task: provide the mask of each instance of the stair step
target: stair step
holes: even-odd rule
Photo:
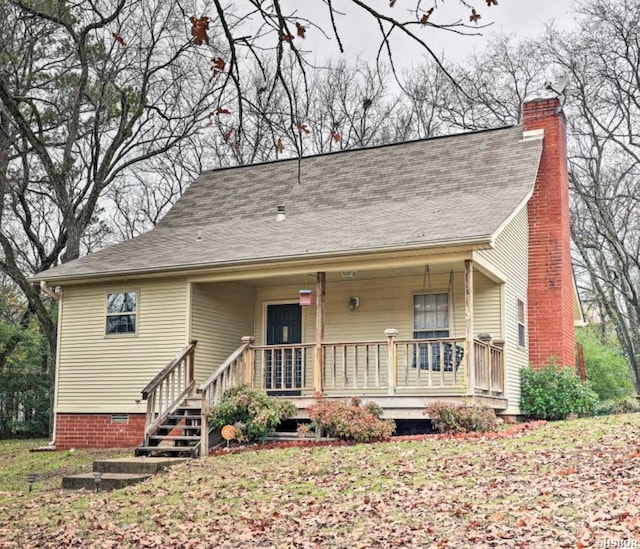
[[[194,453],[198,447],[196,446],[140,446],[135,449],[136,456],[142,456],[152,454],[182,455],[185,456],[195,457]]]
[[[268,440],[277,441],[282,441],[301,440],[301,437],[295,432],[275,432],[268,437]]]
[[[107,473],[141,474],[144,475],[154,474],[171,466],[188,461],[184,458],[156,457],[127,457],[125,458],[119,458],[99,460],[94,461],[93,466],[93,471]]]
[[[110,473],[103,473],[99,485],[99,490],[102,491],[117,489],[121,488],[141,482],[152,476],[151,474]],[[74,475],[62,477],[62,489],[79,489],[83,488],[94,491],[96,487],[95,477],[92,473],[85,473]]]
[[[200,416],[188,417],[190,416],[170,416],[166,419],[175,419],[181,421],[184,419],[191,421],[197,421],[197,423],[193,423],[189,425],[180,425],[176,424],[166,423],[164,425],[160,425],[160,427],[177,427],[175,428],[184,427],[200,427]]]
[[[166,441],[200,441],[201,436],[187,436],[189,435],[177,436],[155,435],[149,435],[149,439],[161,440]]]

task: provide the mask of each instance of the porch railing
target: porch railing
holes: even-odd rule
[[[501,395],[504,391],[504,364],[502,347],[474,339],[474,359],[475,385],[470,389],[467,341],[463,338],[421,339],[398,340],[395,336],[395,331],[390,330],[387,340],[371,341],[327,342],[322,344],[322,391],[336,394],[358,391],[373,393],[393,394],[397,391],[404,393],[442,391],[447,394],[478,394],[492,396]],[[248,358],[244,358],[251,366],[249,377],[254,387],[265,390],[271,394],[285,396],[309,395],[314,391],[313,380],[313,366],[314,344],[289,344],[285,345],[251,345],[244,350]]]
[[[476,389],[480,391],[484,391],[490,394],[502,394],[504,390],[504,371],[503,350],[501,346],[493,345],[490,343],[478,340],[474,340],[475,370],[475,379]]]
[[[404,389],[417,389],[426,388],[449,389],[462,392],[466,391],[467,387],[466,361],[463,359],[467,356],[464,338],[426,339],[396,340],[397,354],[397,380],[396,387]]]
[[[146,423],[145,430],[145,444],[147,443],[149,434],[153,432],[157,426],[183,402],[194,386],[194,353],[197,341],[193,339],[190,344],[175,358],[168,363],[147,385],[142,391],[142,399],[147,401]]]
[[[251,383],[253,378],[251,361],[252,355],[249,349],[253,341],[253,337],[242,337],[242,344],[208,377],[196,390],[201,396],[201,456],[207,456],[209,449],[209,440],[208,417],[209,410],[222,399],[224,392],[228,389],[244,382]]]
[[[253,385],[272,394],[293,395],[302,391],[308,392],[313,390],[313,360],[314,344],[284,344],[282,345],[270,345],[252,346],[250,350],[254,366],[253,371]]]

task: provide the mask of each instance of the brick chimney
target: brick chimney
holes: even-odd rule
[[[533,195],[528,204],[529,228],[528,342],[530,363],[537,368],[545,366],[554,356],[557,364],[574,367],[575,361],[574,309],[574,285],[570,246],[569,193],[567,160],[566,121],[558,98],[543,98],[528,101],[523,104],[523,130],[527,131],[543,129],[544,133],[542,154]]]

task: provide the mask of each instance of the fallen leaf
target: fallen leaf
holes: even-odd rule
[[[428,22],[429,18],[433,12],[435,8],[433,7],[431,7],[427,12],[423,14],[421,18],[420,23],[424,25],[425,24]]]
[[[118,33],[114,32],[113,31],[112,36],[121,46],[125,47],[126,45],[126,44],[123,38]]]
[[[206,15],[199,18],[191,15],[190,19],[192,26],[191,32],[194,37],[194,45],[201,45],[204,43],[209,44],[209,37],[207,32],[209,28],[209,19]]]

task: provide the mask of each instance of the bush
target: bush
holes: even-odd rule
[[[424,414],[429,416],[431,420],[433,428],[441,433],[491,432],[496,430],[497,424],[497,420],[494,410],[486,406],[477,404],[469,405],[454,404],[438,401],[426,407]]]
[[[542,369],[536,370],[531,367],[524,368],[521,372],[521,409],[529,417],[537,419],[554,420],[566,419],[571,413],[580,416],[588,415],[594,411],[598,401],[598,395],[590,388],[589,383],[583,383],[572,369],[552,364]]]
[[[220,403],[211,409],[208,416],[209,423],[215,429],[220,429],[225,425],[230,424],[236,427],[236,440],[249,442],[262,441],[284,420],[293,416],[296,412],[295,406],[288,401],[269,397],[265,392],[252,389],[247,383],[226,390]]]
[[[43,437],[48,435],[50,407],[49,396],[49,378],[46,368],[46,352],[44,339],[35,322],[25,327],[16,322],[2,318],[2,304],[0,304],[0,439],[19,437]]]
[[[635,389],[629,368],[617,345],[614,341],[608,341],[605,345],[601,342],[596,330],[592,328],[582,328],[577,331],[576,337],[583,347],[587,377],[593,390],[597,393],[600,400],[605,401],[611,400],[616,401],[635,394]]]
[[[629,396],[614,400],[601,401],[596,407],[594,411],[595,415],[607,415],[627,413],[631,413],[640,411],[640,405],[635,397]]]
[[[382,408],[371,402],[361,407],[361,399],[353,398],[348,403],[320,398],[314,404],[306,409],[311,420],[310,424],[299,429],[299,434],[305,436],[313,432],[317,434],[324,433],[329,436],[349,440],[354,440],[360,442],[366,442],[389,439],[395,429],[395,423],[391,420],[382,420]]]

